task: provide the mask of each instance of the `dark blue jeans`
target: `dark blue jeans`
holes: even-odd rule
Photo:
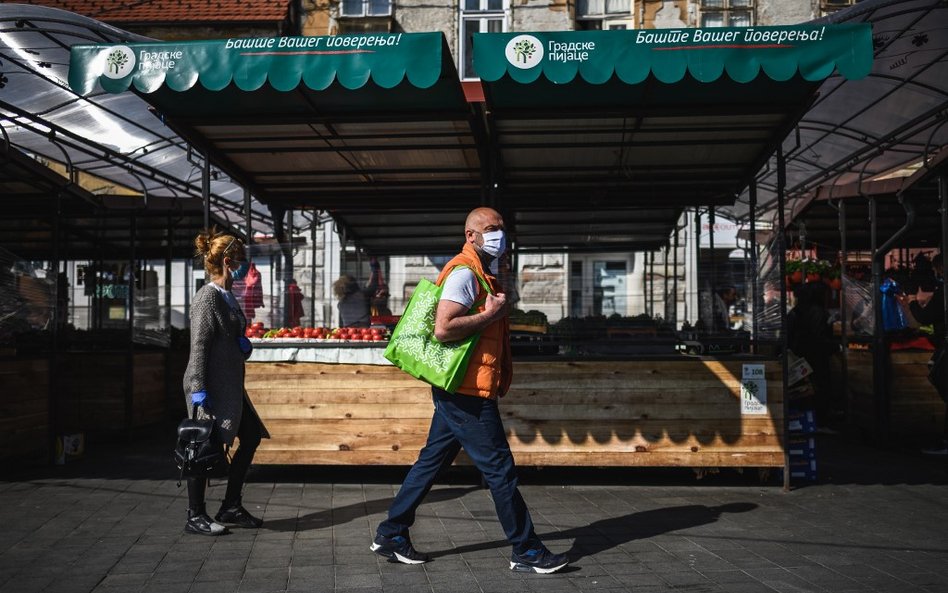
[[[540,545],[531,517],[519,490],[515,464],[509,446],[496,401],[467,395],[455,395],[434,387],[432,391],[435,408],[426,444],[405,479],[389,510],[388,519],[379,525],[378,534],[386,537],[405,536],[415,520],[416,510],[430,490],[439,471],[451,464],[462,447],[482,474],[490,489],[500,523],[515,553],[521,554]]]

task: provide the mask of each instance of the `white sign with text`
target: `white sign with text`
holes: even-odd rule
[[[740,394],[742,415],[767,415],[767,387],[764,364],[743,364]]]

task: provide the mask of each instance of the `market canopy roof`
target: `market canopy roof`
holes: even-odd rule
[[[517,222],[558,207],[607,212],[623,209],[633,221],[637,210],[731,204],[807,106],[819,82],[837,70],[841,76],[856,78],[866,75],[871,67],[871,35],[868,25],[835,27],[802,25],[789,27],[483,34],[474,37],[474,67],[483,80],[489,111],[488,127],[498,152],[498,182],[503,203],[517,213]],[[588,248],[653,248],[664,243],[677,216],[670,216],[666,227],[641,229],[623,220],[603,227],[582,243]],[[572,215],[564,210],[560,223],[567,224]]]
[[[399,251],[398,245],[374,243],[363,231],[372,231],[378,220],[363,230],[347,217],[364,213],[413,215],[438,209],[450,209],[453,220],[463,220],[463,213],[480,203],[481,173],[473,110],[466,101],[442,33],[350,35],[346,36],[236,39],[203,42],[73,47],[70,85],[80,92],[89,92],[98,85],[112,93],[133,87],[185,138],[210,149],[218,164],[252,190],[256,197],[278,208],[330,210],[348,236],[372,252]],[[426,233],[428,250],[452,251],[460,240],[457,232],[443,238]]]
[[[864,0],[814,24],[861,24],[872,25],[873,66],[867,77],[855,80],[832,76],[821,85],[817,100],[782,142],[787,165],[788,220],[797,200],[806,200],[812,191],[827,184],[850,185],[872,180],[927,158],[948,144],[948,126],[944,125],[944,115],[948,107],[948,4],[941,0]],[[775,218],[776,169],[772,160],[758,175],[758,213]],[[748,196],[746,192],[734,206],[723,209],[733,218],[746,219],[748,215]]]
[[[99,258],[125,260],[131,255],[130,247],[133,242],[137,259],[191,258],[194,252],[193,239],[203,224],[203,209],[200,200],[156,197],[145,200],[138,196],[96,196],[83,189],[76,182],[14,149],[0,151],[0,207],[4,214],[0,219],[0,247],[25,260],[49,260],[55,257],[57,223],[60,231],[59,258],[77,260]],[[226,220],[212,213],[212,222],[228,229]],[[133,215],[135,219],[134,234],[130,220]]]
[[[219,165],[271,206],[328,210],[361,246],[374,253],[445,253],[457,249],[464,212],[481,203],[492,203],[506,216],[518,246],[524,249],[651,249],[666,242],[682,206],[731,203],[810,102],[818,81],[836,70],[853,78],[865,74],[872,63],[869,27],[803,27],[662,31],[618,31],[475,35],[475,67],[484,79],[486,107],[467,105],[441,33],[234,40],[211,42],[82,46],[73,48],[70,84],[76,91],[136,89],[187,140],[209,149]]]
[[[126,43],[145,39],[85,17],[53,8],[6,3],[0,5],[0,124],[3,134],[0,138],[0,149],[53,166],[63,174],[54,174],[53,185],[83,180],[86,173],[99,179],[103,193],[115,191],[139,194],[138,199],[165,198],[192,202],[200,209],[201,203],[200,158],[173,132],[156,119],[147,103],[129,92],[121,95],[97,93],[81,96],[68,88],[69,47],[78,43]],[[211,209],[216,219],[243,225],[243,190],[215,169],[211,184]],[[49,204],[42,194],[31,194],[18,201],[5,201],[5,218],[11,218]],[[270,214],[256,203],[252,215],[256,231],[271,231]],[[51,187],[37,178],[38,187]],[[10,165],[19,171],[26,172],[20,165]],[[6,152],[0,152],[0,160],[4,160]]]
[[[805,235],[806,244],[814,244],[837,250],[841,245],[839,206],[844,201],[847,250],[871,251],[870,200],[876,203],[877,247],[882,245],[906,224],[906,212],[901,201],[911,200],[915,210],[915,223],[900,239],[895,247],[924,247],[939,248],[941,241],[940,197],[938,191],[938,176],[948,173],[948,148],[944,148],[911,176],[890,178],[843,185],[829,184],[820,187],[793,205],[796,209],[788,219],[787,226],[794,235]]]

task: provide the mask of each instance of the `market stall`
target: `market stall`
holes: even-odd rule
[[[450,254],[461,244],[463,215],[474,205],[489,204],[504,213],[516,252],[555,251],[651,250],[672,242],[685,208],[731,204],[808,106],[821,80],[834,73],[858,79],[871,63],[870,28],[860,25],[835,28],[810,26],[722,30],[729,43],[688,33],[617,31],[475,36],[475,67],[483,80],[484,102],[466,102],[441,34],[405,34],[289,39],[215,42],[129,46],[131,56],[181,53],[174,70],[162,66],[103,73],[103,58],[120,49],[107,46],[74,47],[69,83],[80,92],[137,90],[174,127],[278,213],[302,207],[329,211],[346,237],[370,254]],[[735,348],[712,357],[639,353],[621,349],[578,357],[558,347],[555,354],[517,357],[514,388],[502,405],[514,453],[520,463],[543,465],[787,466],[782,362]],[[274,436],[257,451],[260,462],[307,463],[409,464],[414,460],[431,416],[428,389],[380,361],[377,345],[308,342],[276,346],[260,343],[248,367],[248,392]]]
[[[835,368],[846,375],[835,381],[847,390],[850,422],[868,436],[883,440],[891,437],[920,444],[939,440],[944,432],[945,404],[928,379],[928,362],[941,336],[934,334],[932,327],[888,327],[884,324],[881,285],[887,278],[896,281],[899,292],[907,289],[914,295],[920,284],[911,259],[919,255],[924,263],[937,253],[943,253],[945,218],[944,179],[948,148],[926,157],[915,173],[875,181],[822,187],[797,204],[787,227],[801,244],[801,251],[820,251],[840,261],[844,279],[838,291],[840,344],[844,363]],[[948,306],[945,302],[931,304],[937,307]]]

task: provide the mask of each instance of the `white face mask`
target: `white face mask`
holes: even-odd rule
[[[482,233],[483,241],[482,249],[487,255],[496,259],[500,257],[506,250],[506,238],[503,230],[498,230]]]

